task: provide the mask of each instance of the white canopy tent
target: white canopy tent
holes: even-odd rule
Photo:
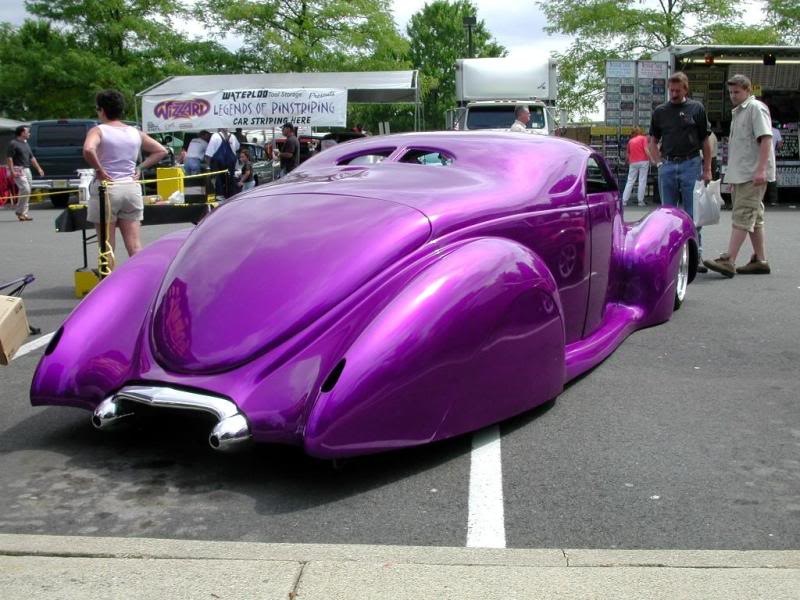
[[[12,130],[21,125],[29,125],[28,122],[19,121],[11,119],[4,118],[0,118],[0,129],[5,130]]]
[[[281,73],[177,76],[170,77],[136,95],[143,103],[165,101],[171,97],[192,94],[205,94],[233,90],[347,89],[347,102],[354,103],[414,103],[415,115],[415,129],[419,129],[421,115],[419,75],[417,70],[402,71]]]

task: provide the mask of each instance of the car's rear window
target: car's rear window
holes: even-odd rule
[[[425,166],[450,166],[453,162],[453,157],[448,153],[443,151],[430,149],[409,149],[398,161],[404,163],[418,164]]]
[[[359,154],[348,156],[340,160],[337,164],[342,165],[352,165],[375,164],[382,162],[386,158],[394,152],[395,148],[386,148],[384,149],[372,149]]]
[[[64,124],[56,124],[52,125],[42,125],[38,127],[36,144],[40,147],[46,147],[83,146],[87,131],[86,125],[80,124],[72,125]]]

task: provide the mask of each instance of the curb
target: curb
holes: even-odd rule
[[[594,567],[617,568],[625,567],[791,569],[800,569],[800,550],[647,550],[587,549],[512,549],[358,545],[308,544],[278,544],[255,542],[224,542],[165,539],[0,534],[0,556],[43,556],[71,558],[101,558],[244,560],[307,562],[322,561],[450,565],[533,567]]]
[[[800,551],[611,550],[499,549],[187,541],[163,539],[70,537],[0,534],[0,585],[5,597],[57,600],[212,598],[303,600],[417,600],[424,598],[469,600],[590,599],[706,600],[796,600],[800,583]]]

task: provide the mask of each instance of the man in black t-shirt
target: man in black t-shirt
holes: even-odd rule
[[[658,167],[658,182],[661,201],[663,206],[681,206],[693,221],[693,194],[695,183],[702,178],[708,183],[711,179],[711,152],[707,117],[703,105],[699,102],[688,98],[689,84],[687,76],[679,71],[672,74],[668,79],[669,101],[658,106],[653,112],[649,134],[649,147],[652,160]],[[704,272],[705,268],[701,266],[700,271]],[[698,230],[698,240],[700,243],[700,235]]]
[[[18,190],[18,201],[16,209],[16,214],[19,221],[31,221],[32,219],[28,214],[29,200],[31,189],[31,166],[36,168],[40,176],[45,175],[43,170],[33,155],[27,141],[30,136],[30,132],[28,126],[18,126],[15,131],[15,139],[9,143],[7,151],[7,165],[10,172],[13,176]]]
[[[295,134],[294,126],[287,122],[282,126],[282,133],[286,139],[279,154],[281,167],[280,176],[281,178],[290,172],[299,165],[299,142]]]

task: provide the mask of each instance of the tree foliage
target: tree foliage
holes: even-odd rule
[[[92,90],[117,84],[124,76],[123,70],[105,57],[96,56],[92,51],[79,46],[71,34],[55,31],[50,24],[43,21],[27,21],[17,30],[4,23],[0,29],[0,72],[4,73],[0,79],[0,105],[8,116],[26,120],[35,118],[94,116],[91,110],[93,103]]]
[[[407,58],[408,44],[397,31],[392,18],[389,0],[199,0],[195,15],[207,25],[209,33],[220,32],[239,34],[245,42],[239,53],[249,72],[312,72],[394,70],[410,68]],[[391,121],[396,130],[414,129],[414,109],[408,105],[350,105],[348,109],[351,124],[362,123],[374,132],[379,121]]]
[[[463,23],[463,17],[477,15],[477,9],[470,0],[435,0],[413,15],[407,27],[407,34],[410,40],[409,58],[414,67],[420,70],[422,85],[424,122],[427,129],[444,128],[445,111],[455,106],[455,59],[468,57],[468,39]],[[492,39],[483,20],[478,20],[472,32],[475,57],[497,57],[506,55],[505,48]]]
[[[0,29],[0,106],[7,116],[26,120],[59,117],[95,117],[93,95],[99,89],[113,87],[123,92],[131,106],[137,92],[170,75],[198,72],[228,72],[240,70],[241,60],[217,42],[187,39],[173,28],[172,23],[187,14],[177,0],[27,0],[25,8],[39,19],[29,19],[18,29],[3,23]]]
[[[776,31],[780,32],[783,44],[800,44],[800,2],[797,0],[767,0],[767,16],[769,21]]]
[[[392,19],[389,0],[199,0],[195,15],[207,24],[211,34],[215,31],[237,33],[244,39],[246,50],[254,69],[265,72],[335,71],[398,68],[406,51],[406,43],[397,32]]]
[[[122,65],[135,58],[138,51],[158,46],[164,35],[172,33],[171,24],[172,20],[185,14],[182,4],[176,0],[26,0],[25,5],[30,13],[47,21],[61,24],[84,45],[91,47],[116,63]]]
[[[559,98],[561,106],[573,114],[584,114],[593,111],[602,95],[605,60],[617,58],[645,58],[667,46],[715,42],[715,31],[721,38],[733,40],[734,24],[739,26],[737,5],[729,0],[660,0],[656,2],[642,2],[638,0],[538,0],[538,4],[548,18],[547,32],[566,34],[576,39],[567,52],[558,55],[560,75]],[[751,30],[746,37],[761,35],[758,30]]]

